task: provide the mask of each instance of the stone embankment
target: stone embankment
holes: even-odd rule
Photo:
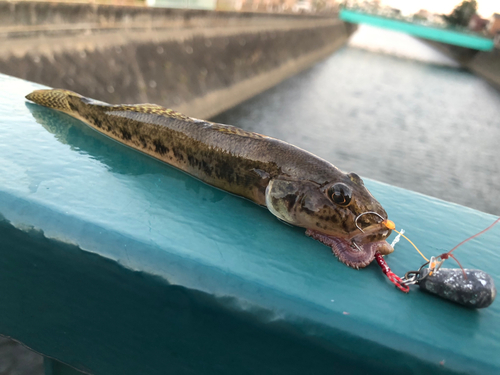
[[[354,30],[354,26],[343,22],[333,15],[325,16],[219,12],[138,7],[120,7],[100,5],[28,2],[0,2],[0,72],[50,86],[72,90],[93,98],[112,103],[131,103],[148,102],[170,107],[195,117],[209,118],[271,87],[326,57],[343,45]]]
[[[470,70],[481,76],[500,89],[500,49],[496,49],[490,52],[480,52],[469,62],[466,65]]]
[[[498,89],[500,90],[500,49],[497,48],[490,52],[484,51],[479,51],[461,47],[425,40],[425,42],[448,56],[452,58],[465,68],[482,77]]]

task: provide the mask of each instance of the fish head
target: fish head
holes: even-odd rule
[[[387,218],[387,214],[381,205],[366,188],[361,178],[354,173],[342,174],[331,181],[321,184],[307,180],[297,180],[281,177],[271,180],[266,191],[266,205],[273,214],[282,220],[290,224],[306,228],[306,234],[331,247],[338,259],[351,267],[358,268],[367,266],[374,258],[376,250],[383,254],[388,254],[394,250],[385,240],[392,232],[383,223]]]

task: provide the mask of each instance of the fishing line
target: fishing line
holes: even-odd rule
[[[395,232],[399,234],[403,237],[411,244],[422,257],[425,261],[429,262],[429,259],[427,259],[414,243],[407,237],[403,234],[395,229],[393,229]]]
[[[493,280],[490,275],[480,270],[464,269],[460,263],[452,253],[458,247],[490,230],[494,225],[500,222],[500,218],[497,218],[493,223],[486,228],[464,240],[454,247],[449,251],[437,256],[433,256],[429,260],[408,237],[403,234],[404,230],[398,231],[395,228],[395,223],[386,219],[382,221],[382,224],[389,229],[394,231],[399,234],[393,243],[395,245],[397,239],[401,236],[405,238],[426,261],[417,271],[408,271],[402,278],[393,273],[390,269],[382,255],[378,251],[375,255],[375,259],[381,268],[383,272],[398,289],[406,293],[410,291],[409,285],[417,284],[422,290],[468,307],[477,308],[483,308],[489,306],[493,301],[496,295],[496,291]],[[450,257],[454,259],[460,267],[460,269],[441,269],[442,264]],[[459,277],[461,271],[464,277]],[[423,268],[428,265],[428,268]]]
[[[389,229],[394,231],[406,239],[409,243],[413,245],[413,246],[420,255],[428,262],[429,262],[429,258],[428,260],[423,254],[412,241],[401,232],[400,232],[395,229],[395,223],[392,221],[387,219],[382,222],[383,226],[384,225]]]
[[[451,255],[451,251],[452,252],[457,248],[463,244],[469,241],[474,238],[479,236],[489,230],[496,224],[500,221],[500,217],[496,219],[490,226],[476,234],[468,238],[457,245],[447,253]]]

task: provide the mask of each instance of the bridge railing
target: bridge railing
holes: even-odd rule
[[[483,311],[471,311],[413,289],[408,296],[393,288],[375,264],[357,272],[335,261],[330,249],[304,235],[304,229],[285,226],[265,209],[206,185],[170,167],[97,134],[75,118],[26,102],[23,96],[42,86],[0,75],[0,270],[0,334],[14,338],[47,357],[46,375],[74,374],[78,371],[99,375],[271,373],[275,374],[388,373],[494,373],[500,371],[500,326],[498,302]],[[449,250],[457,241],[486,227],[495,219],[491,215],[369,180],[365,183],[394,219],[429,256]],[[480,268],[497,277],[500,256],[496,250],[500,239],[498,232],[491,231],[461,249],[460,262]],[[403,243],[387,259],[394,272],[400,275],[421,265],[422,260],[409,244]]]
[[[371,12],[363,8],[350,7],[346,7],[340,10],[340,19],[345,21],[357,24],[365,24],[397,31],[423,38],[467,48],[485,51],[491,51],[494,47],[494,43],[493,39],[484,35],[473,32],[467,29],[459,29],[437,25],[426,25],[408,20],[400,17],[392,17],[375,12]]]

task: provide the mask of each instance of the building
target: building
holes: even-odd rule
[[[417,16],[419,18],[426,20],[428,19],[431,13],[427,10],[425,9],[421,9],[414,15]]]
[[[188,9],[200,9],[213,10],[216,8],[217,0],[146,0],[146,4],[151,7],[179,8]]]
[[[469,22],[468,27],[471,31],[477,32],[481,32],[485,29],[488,24],[489,20],[481,18],[478,14],[473,14]]]
[[[496,13],[494,13],[490,19],[488,26],[487,25],[487,30],[491,35],[496,36],[500,31],[500,14]]]
[[[221,10],[255,12],[296,13],[309,13],[328,12],[337,11],[339,5],[337,0],[217,0],[216,10]],[[186,0],[173,0],[176,1],[188,1]],[[155,0],[159,2],[163,0]]]
[[[200,9],[230,11],[259,12],[272,12],[276,13],[287,12],[303,13],[316,12],[334,11],[338,10],[338,0],[145,0],[147,5],[153,7],[181,8],[188,9]]]

